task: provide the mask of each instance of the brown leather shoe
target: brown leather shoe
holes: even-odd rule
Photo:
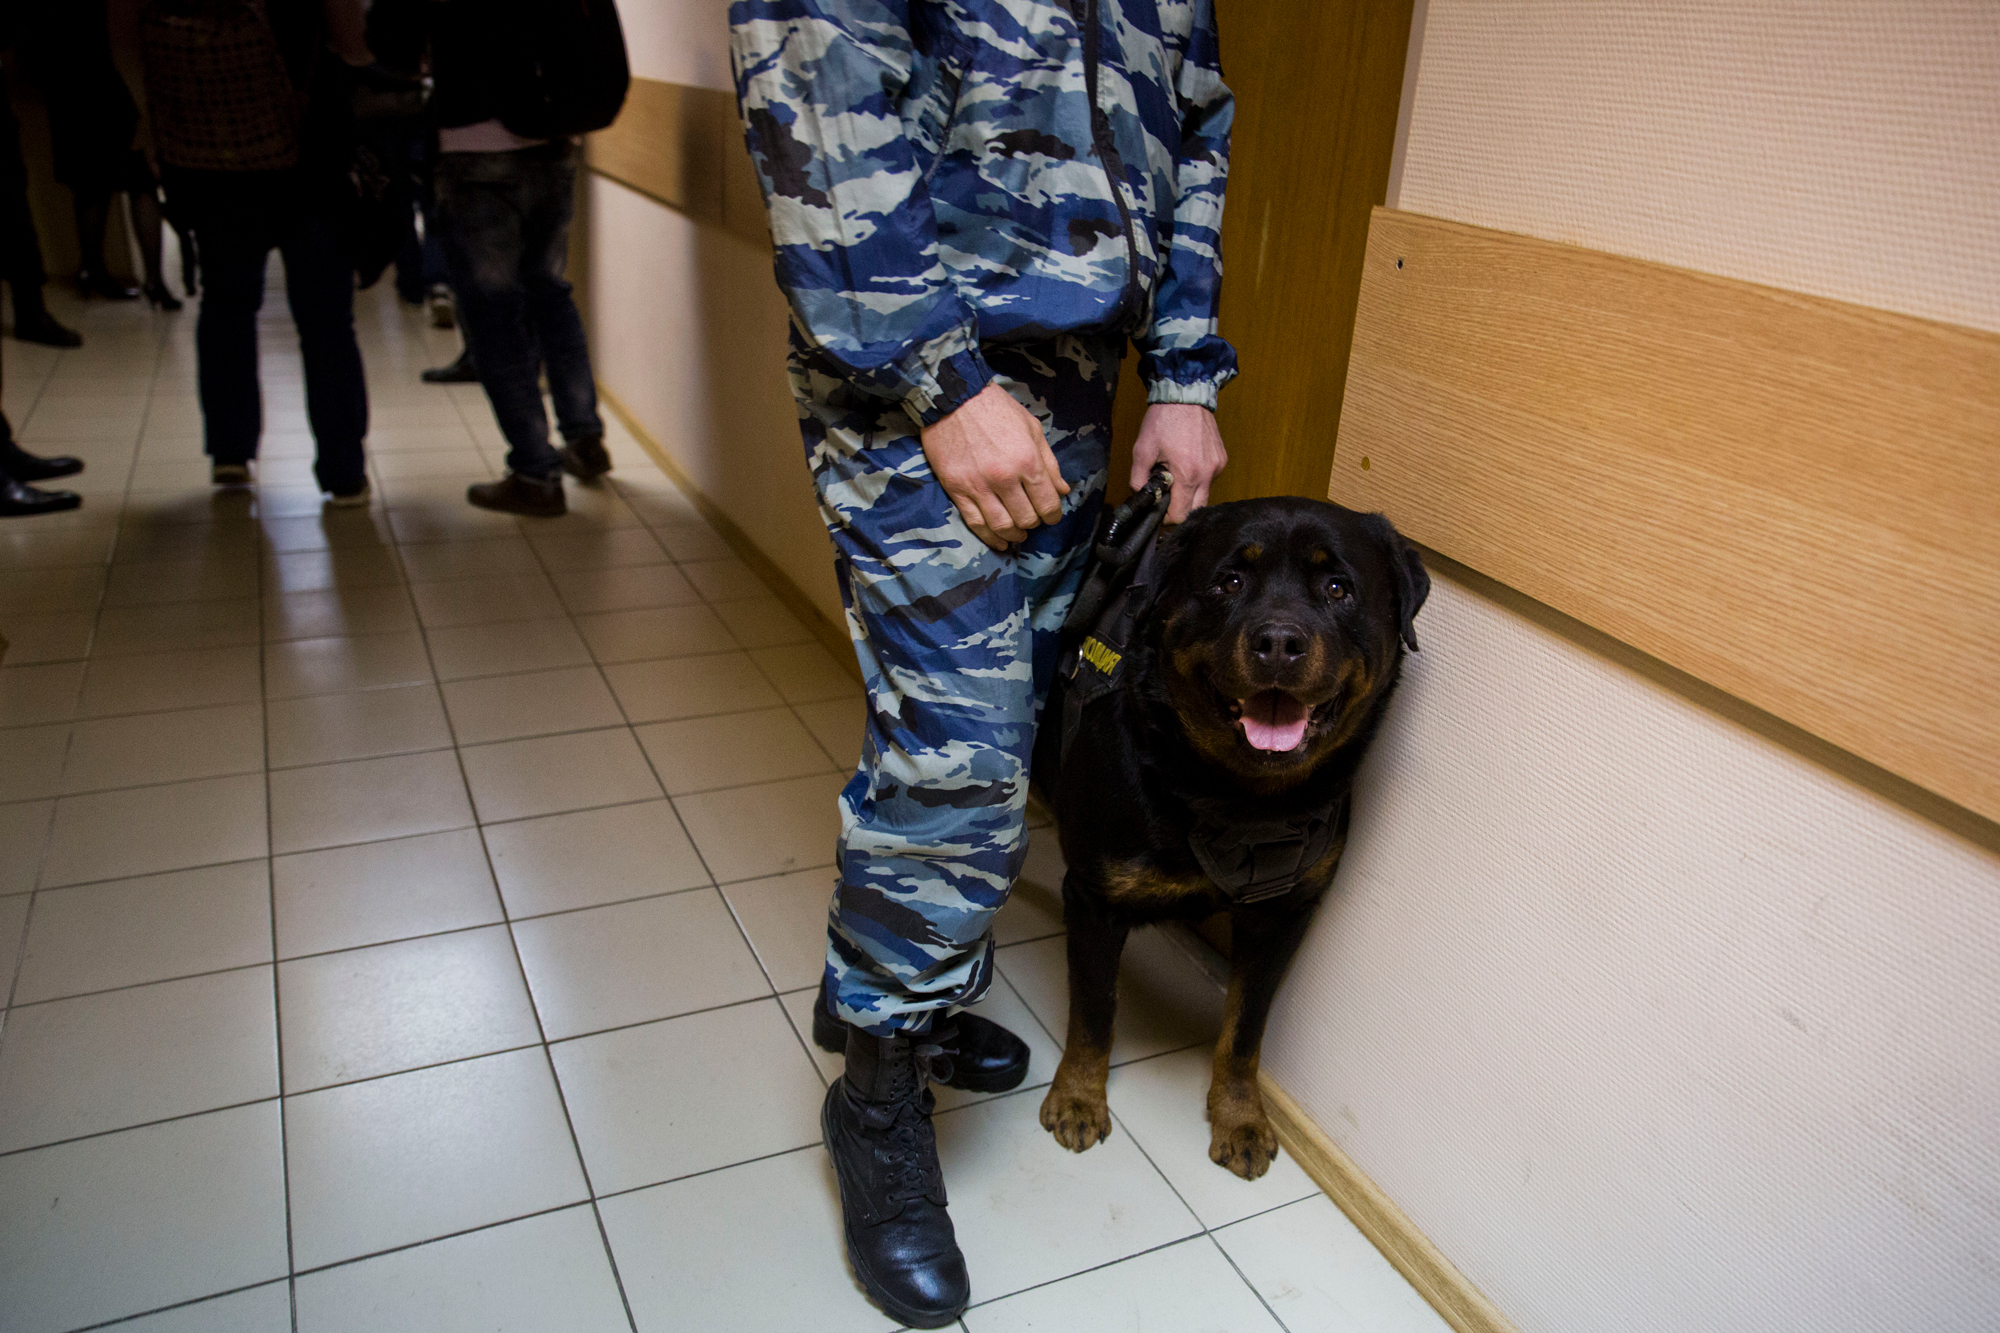
[[[561,477],[537,478],[511,472],[499,482],[475,483],[468,488],[467,497],[470,503],[481,508],[535,517],[554,517],[566,514],[566,503]]]

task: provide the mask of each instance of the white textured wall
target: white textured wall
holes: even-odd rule
[[[1418,625],[1424,645],[1367,769],[1347,861],[1273,1019],[1267,1067],[1525,1333],[1989,1333],[2000,1326],[2000,859],[1442,578]],[[1428,0],[1398,201],[1403,208],[1985,328],[2000,328],[2000,4],[1664,4],[1634,0]]]
[[[590,268],[588,302],[594,364],[598,376],[695,481],[836,624],[843,623],[829,541],[818,516],[784,370],[787,311],[773,281],[768,252],[602,177],[587,176]],[[730,89],[725,0],[620,0],[634,76],[721,89]]]

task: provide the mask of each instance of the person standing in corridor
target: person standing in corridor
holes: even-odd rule
[[[550,518],[566,512],[563,472],[588,482],[610,471],[585,331],[565,274],[582,133],[609,125],[622,105],[630,78],[622,32],[612,0],[376,0],[370,24],[394,24],[428,41],[439,152],[434,169],[434,210],[465,344],[509,448],[504,479],[470,486],[467,499],[477,507]],[[562,446],[553,448],[539,380],[545,370]]]
[[[1127,339],[1136,345],[1149,402],[1131,475],[1135,486],[1162,460],[1175,476],[1171,523],[1202,503],[1226,456],[1212,411],[1236,357],[1216,331],[1221,220],[1233,102],[1221,74],[1211,0],[739,0],[731,9],[733,65],[744,132],[768,202],[777,280],[791,307],[790,378],[870,704],[860,766],[841,794],[837,876],[815,1037],[845,1047],[846,1072],[827,1093],[821,1128],[839,1180],[849,1257],[864,1288],[897,1319],[927,1329],[952,1322],[969,1300],[969,1277],[952,1229],[930,1118],[932,1057],[946,1050],[987,1088],[1019,1084],[1027,1048],[1004,1028],[954,1010],[983,996],[993,975],[991,923],[1023,867],[1029,753],[1056,657],[1056,635],[1080,581],[1105,482],[1113,392]]]

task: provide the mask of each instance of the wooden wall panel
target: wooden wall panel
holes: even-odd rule
[[[1383,202],[1390,171],[1413,0],[1216,0],[1224,73],[1237,99],[1223,236],[1226,265],[1221,330],[1238,349],[1241,375],[1222,395],[1218,418],[1232,460],[1213,493],[1218,500],[1277,494],[1320,495],[1331,466],[1371,208]]]
[[[614,125],[587,137],[586,160],[591,169],[704,222],[721,226],[742,238],[769,247],[768,229],[755,175],[744,145],[733,96],[730,92],[634,77],[625,105]]]
[[[1384,510],[1414,539],[1989,819],[2000,818],[2000,336],[1459,224],[1377,209],[1369,242],[1330,498],[1353,507]]]

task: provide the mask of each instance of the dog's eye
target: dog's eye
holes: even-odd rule
[[[1240,591],[1243,585],[1243,580],[1240,574],[1234,571],[1228,571],[1218,576],[1211,590],[1222,595],[1230,595]]]
[[[1329,600],[1336,602],[1344,600],[1349,596],[1349,592],[1338,577],[1330,576],[1325,580],[1324,586]]]

